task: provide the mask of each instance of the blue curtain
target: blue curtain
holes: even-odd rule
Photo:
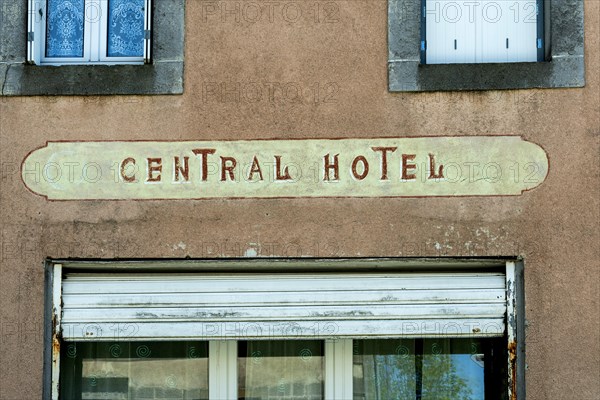
[[[144,22],[145,13],[144,10],[144,0],[109,0],[108,30],[108,56],[113,57],[143,57]]]
[[[84,45],[84,0],[48,0],[47,17],[46,57],[83,57]]]

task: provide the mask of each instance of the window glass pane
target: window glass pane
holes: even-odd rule
[[[61,368],[60,385],[61,399],[208,399],[208,342],[65,342],[61,347]]]
[[[84,0],[48,0],[47,12],[46,39],[46,57],[83,57],[84,47]]]
[[[108,30],[107,28],[108,39],[107,52],[109,57],[143,57],[144,23],[145,14],[144,7],[144,0],[109,0]]]
[[[414,340],[354,340],[353,345],[353,385],[354,399],[415,399],[415,359]]]
[[[353,375],[353,385],[354,399],[371,399],[375,400],[398,399],[433,400],[460,399],[505,399],[506,389],[503,383],[506,379],[505,371],[506,356],[501,339],[415,339],[393,340],[354,340]]]
[[[452,398],[471,399],[484,399],[484,356],[481,352],[479,340],[463,339],[424,339],[423,344],[422,369],[422,400],[428,400]]]
[[[238,399],[258,400],[267,399],[302,399],[311,400],[324,399],[324,368],[323,341],[315,341],[291,340],[289,341],[251,341],[238,343]]]

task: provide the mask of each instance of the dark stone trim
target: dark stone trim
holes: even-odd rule
[[[420,45],[421,35],[421,6],[413,0],[388,0],[388,89],[393,92],[422,91],[477,90],[576,87],[583,87],[585,83],[584,54],[584,26],[583,3],[579,0],[545,0],[546,21],[543,28],[546,33],[545,42],[548,54],[546,62],[516,63],[455,64],[443,64],[429,65],[421,63]]]
[[[14,96],[49,95],[124,95],[179,94],[183,93],[185,0],[153,0],[153,20],[152,63],[143,65],[77,65],[51,66],[26,64],[27,0],[19,1],[2,1],[0,7],[0,79],[1,95]]]
[[[183,62],[154,62],[153,64],[139,65],[116,65],[110,66],[100,65],[80,66],[41,66],[22,64],[9,64],[3,88],[3,95],[113,95],[148,94],[175,94],[183,92]]]

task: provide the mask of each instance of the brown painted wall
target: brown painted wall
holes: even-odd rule
[[[312,2],[289,0],[305,15],[296,23],[287,23],[279,10],[273,17],[253,24],[203,15],[202,2],[187,0],[186,23],[185,94],[180,96],[22,97],[0,99],[2,262],[0,273],[0,399],[40,398],[42,377],[44,258],[243,257],[249,249],[256,249],[260,256],[372,257],[393,256],[521,256],[525,258],[528,368],[526,379],[529,399],[600,399],[599,252],[600,189],[599,174],[599,2],[586,1],[586,88],[452,93],[391,94],[387,90],[386,1],[331,1],[337,12],[335,22],[315,21]],[[404,199],[345,199],[49,202],[25,189],[17,169],[27,153],[51,140],[201,140],[269,138],[305,138],[455,135],[516,134],[545,148],[550,160],[550,174],[541,186],[518,197]],[[214,83],[250,89],[253,82],[264,88],[258,102],[229,95],[225,102],[202,93]],[[287,99],[279,90],[271,98],[268,87],[288,87]],[[293,100],[294,87],[302,90],[301,100]]]

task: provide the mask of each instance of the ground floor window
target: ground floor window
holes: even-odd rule
[[[507,399],[516,390],[512,378],[516,366],[514,350],[517,282],[512,264],[507,267],[420,270],[350,271],[309,271],[292,273],[265,271],[164,271],[147,264],[137,271],[102,265],[103,270],[55,263],[48,268],[48,315],[55,323],[50,333],[48,387],[52,399],[245,399],[372,400]]]

